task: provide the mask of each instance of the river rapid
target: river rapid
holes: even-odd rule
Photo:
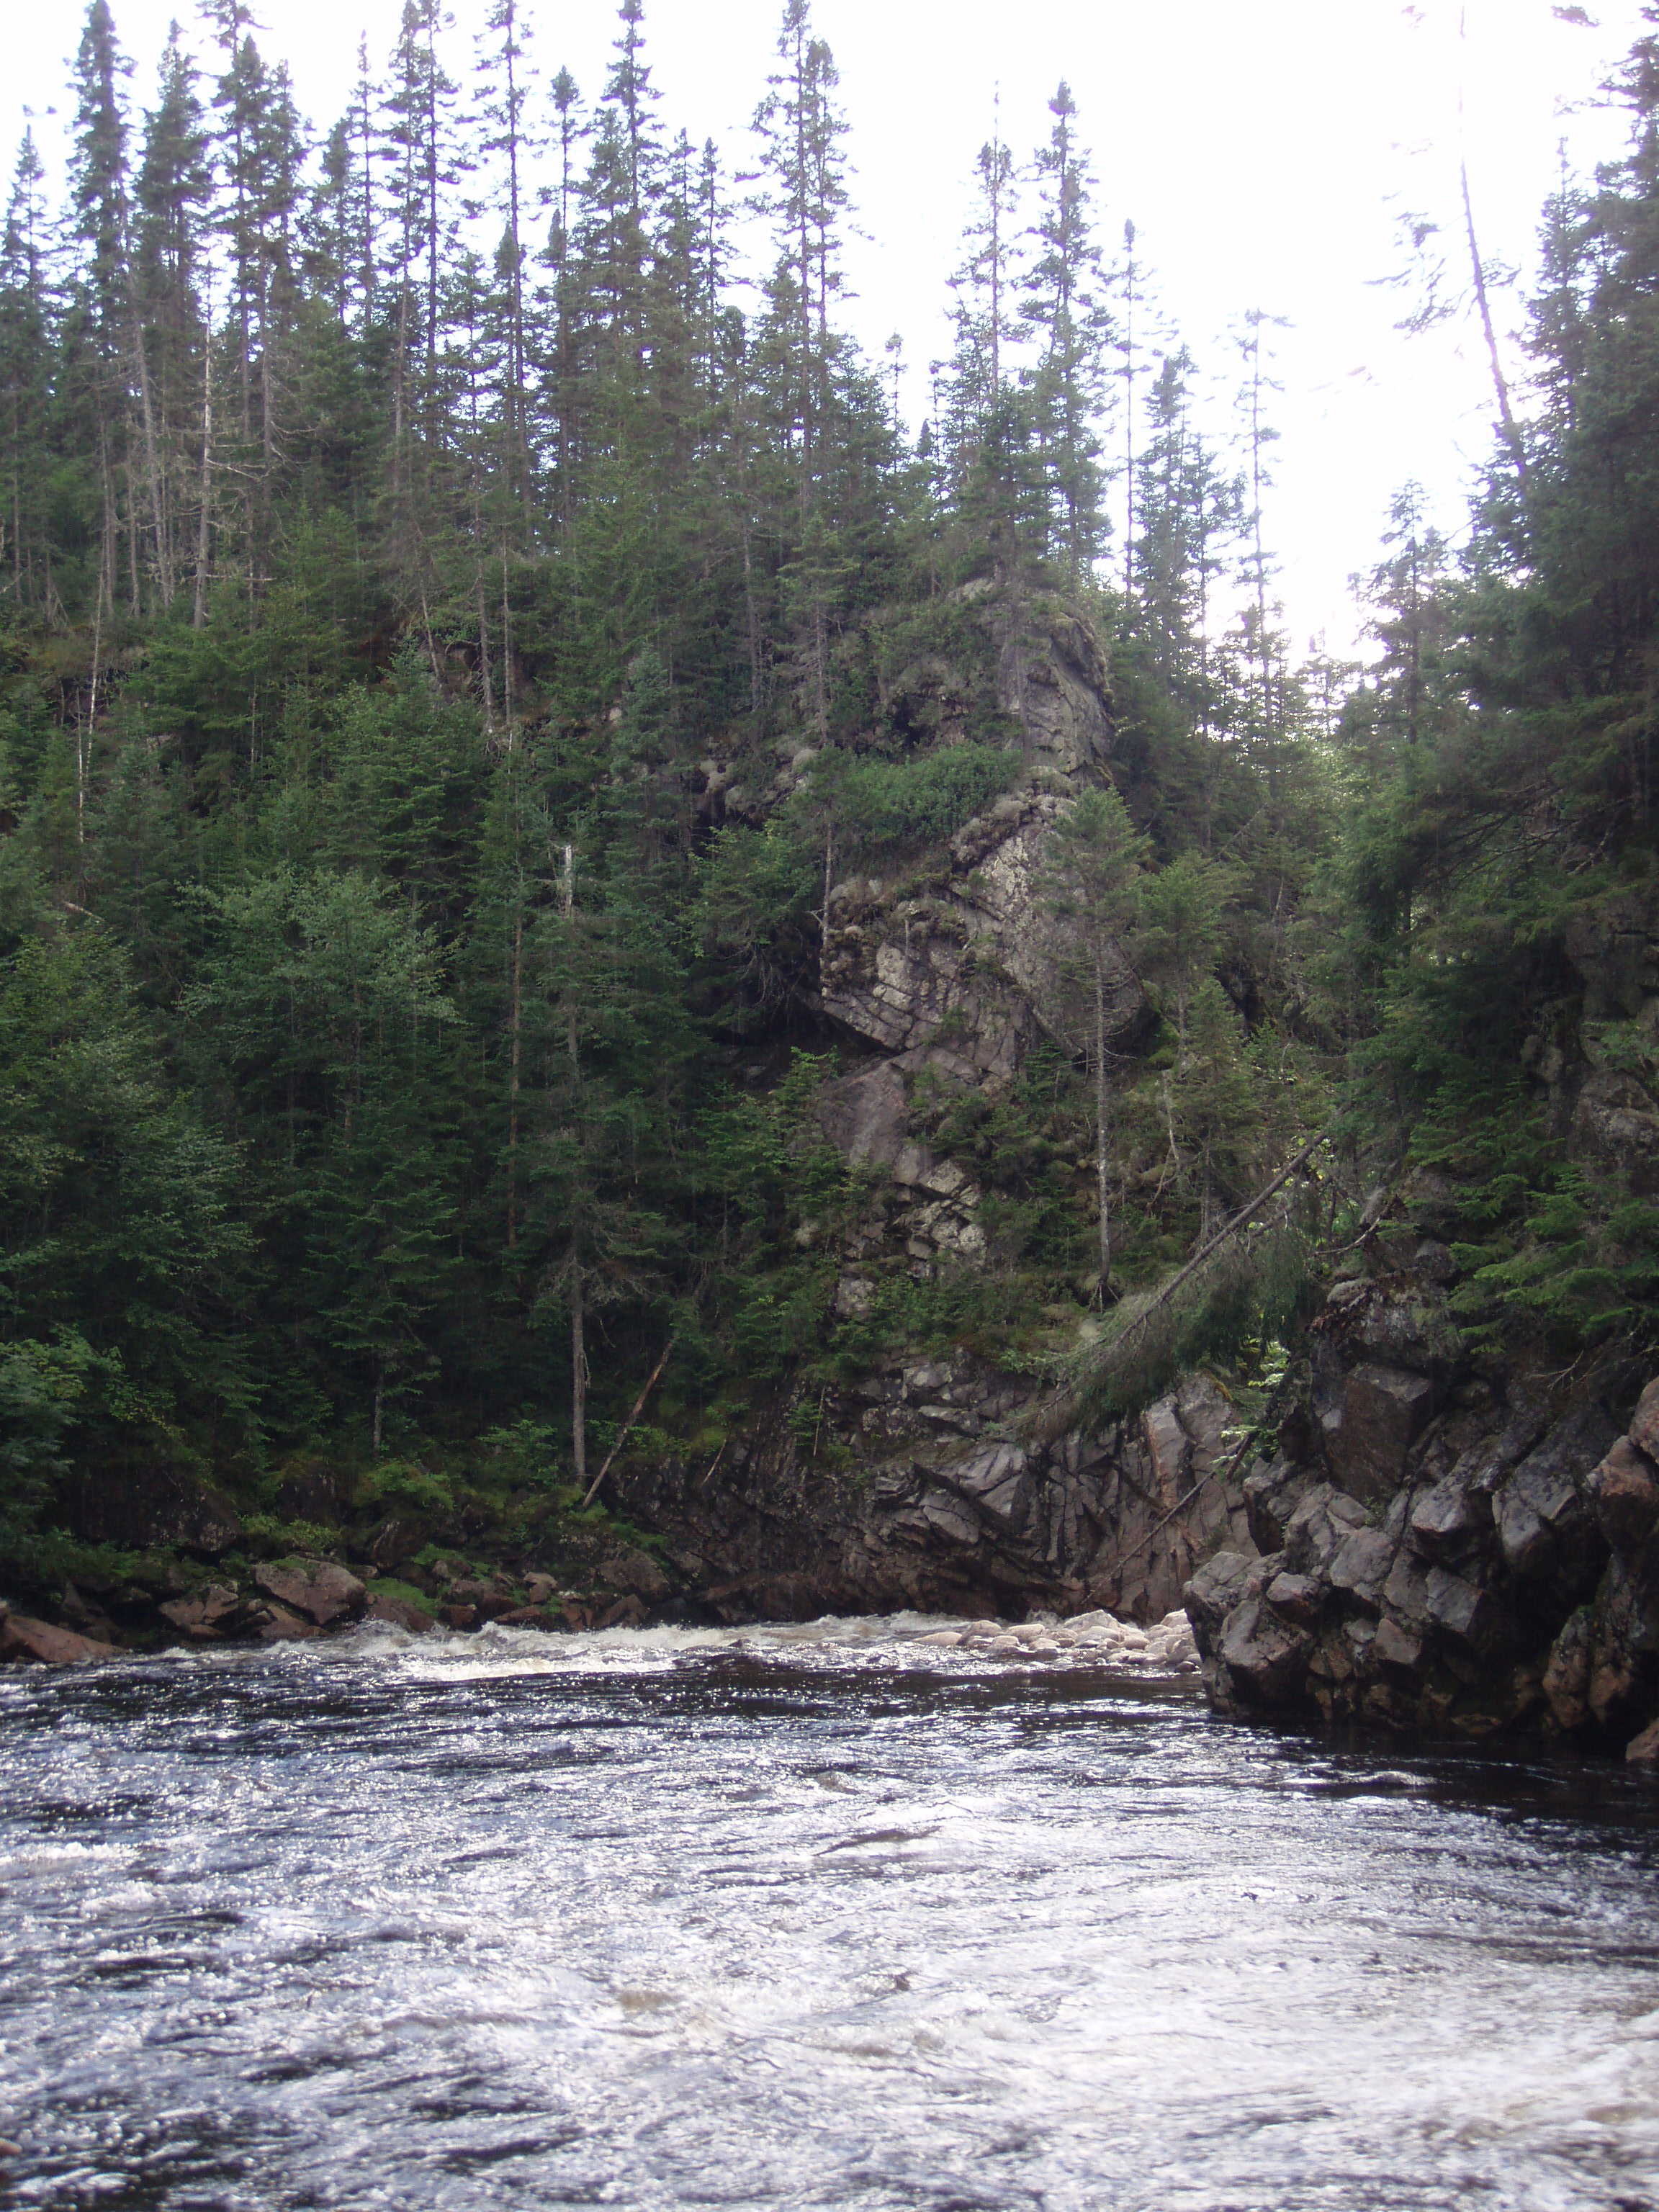
[[[1086,1650],[1020,1655],[921,1641],[944,1625],[905,1618],[797,1630],[408,1638],[379,1631],[308,1645],[11,1672],[0,1683],[0,2132],[17,2139],[8,2202],[112,2212],[471,2212],[473,2207],[838,2208],[838,2212],[1231,2212],[1659,2209],[1659,1799],[1612,1766],[1400,1753],[1247,1729],[1210,1718],[1191,1679]]]

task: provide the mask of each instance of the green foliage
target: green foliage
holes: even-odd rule
[[[1146,887],[1144,872],[1151,854],[1150,842],[1135,826],[1115,787],[1087,789],[1058,817],[1046,852],[1042,887],[1050,912],[1076,937],[1078,963],[1091,972],[1102,952],[1120,944],[1134,932],[1143,915]]]
[[[413,1607],[429,1615],[433,1613],[434,1603],[430,1595],[413,1585],[393,1577],[377,1577],[370,1579],[366,1587],[369,1599],[383,1599]]]
[[[790,991],[809,969],[818,932],[811,913],[814,894],[821,892],[821,867],[804,841],[775,821],[760,830],[729,825],[716,831],[696,861],[696,890],[685,918],[698,988],[717,1001],[722,1026],[748,1032],[763,1028],[786,1002]]]
[[[485,1431],[478,1439],[483,1473],[490,1482],[540,1492],[557,1492],[562,1482],[556,1430],[550,1424],[526,1418]]]
[[[101,13],[77,59],[67,205],[54,213],[27,149],[0,248],[0,1543],[46,1544],[58,1489],[158,1464],[207,1469],[268,1502],[270,1462],[303,1449],[361,1472],[362,1507],[431,1513],[454,1538],[603,1534],[572,1487],[582,1443],[605,1449],[670,1343],[637,1455],[733,1432],[757,1395],[811,1397],[896,1343],[1031,1360],[1088,1292],[1157,1285],[1292,1146],[1341,1067],[1353,1154],[1435,1166],[1452,1185],[1460,1319],[1478,1344],[1647,1345],[1656,1238],[1648,1197],[1589,1174],[1540,1101],[1566,1106],[1581,1065],[1659,1099],[1638,963],[1596,951],[1651,934],[1659,797],[1651,679],[1659,623],[1659,282],[1654,51],[1638,48],[1631,157],[1553,209],[1533,339],[1536,417],[1493,466],[1468,561],[1455,565],[1407,489],[1365,586],[1377,658],[1357,684],[1327,659],[1297,673],[1273,627],[1260,519],[1194,420],[1193,362],[1110,332],[1079,119],[1059,93],[1034,167],[987,149],[933,422],[911,451],[875,371],[838,331],[848,175],[832,58],[796,8],[762,116],[763,191],[777,256],[758,298],[732,276],[739,198],[652,134],[637,10],[592,114],[556,93],[564,158],[547,251],[514,232],[488,263],[469,248],[460,145],[422,15],[400,33],[389,116],[402,174],[436,182],[367,238],[349,137],[310,140],[252,37],[228,52],[211,118],[172,47],[139,151],[121,117],[122,63]],[[891,1179],[851,1170],[823,1133],[826,896],[838,874],[931,879],[948,841],[1010,788],[1044,789],[1042,716],[1009,712],[1030,677],[1091,687],[1109,639],[1110,783],[1080,773],[1040,857],[1027,978],[1043,1031],[1012,1080],[953,1085],[905,1055],[915,1134],[973,1177],[984,1260],[946,1268],[896,1248]],[[1290,1226],[1243,1237],[1141,1330],[1112,1312],[1097,1389],[1113,1406],[1292,1322],[1307,1256]],[[1131,538],[1103,577],[1102,405],[1118,374],[1141,380]],[[954,1057],[1006,980],[977,953],[925,1046]],[[499,45],[485,57],[486,198],[523,132]],[[1254,500],[1272,436],[1261,318],[1247,337]],[[835,1306],[854,1252],[875,1286],[861,1317]],[[1146,296],[1129,240],[1124,306]],[[1228,628],[1240,566],[1254,603]]]
[[[1485,1101],[1485,1111],[1433,1112],[1417,1127],[1409,1154],[1413,1162],[1449,1179],[1455,1210],[1450,1237],[1452,1256],[1462,1273],[1448,1302],[1469,1343],[1495,1351],[1523,1340],[1567,1359],[1592,1347],[1645,1353],[1659,1343],[1659,1206],[1629,1195],[1567,1158],[1559,1139],[1517,1084]]]
[[[70,1471],[72,1433],[102,1401],[119,1406],[124,1395],[122,1367],[118,1355],[96,1353],[78,1331],[62,1327],[50,1342],[27,1338],[0,1344],[0,1559],[25,1567],[33,1561],[41,1540],[39,1524],[57,1480]]]
[[[960,1266],[924,1277],[890,1273],[878,1279],[866,1312],[836,1328],[824,1371],[835,1379],[851,1380],[896,1347],[931,1356],[946,1356],[961,1346],[1011,1368],[1019,1366],[1031,1316],[1029,1307],[1018,1317],[1026,1326],[1019,1328],[1011,1310],[1007,1276]]]
[[[1306,1229],[1288,1214],[1236,1234],[1171,1297],[1155,1291],[1127,1297],[1115,1309],[1098,1340],[1074,1357],[1069,1372],[1087,1407],[1102,1417],[1130,1415],[1152,1402],[1198,1366],[1228,1364],[1258,1346],[1294,1334],[1305,1321],[1317,1295],[1312,1244]]]
[[[343,1539],[339,1525],[255,1512],[244,1517],[244,1537],[259,1558],[269,1560],[295,1560],[328,1555],[337,1551]]]
[[[190,1456],[185,1427],[247,1433],[255,1395],[229,1308],[251,1240],[234,1204],[234,1153],[170,1087],[153,1031],[136,1006],[123,957],[100,932],[90,928],[24,942],[0,968],[0,1339],[53,1344],[52,1390],[100,1382],[80,1410],[81,1449],[124,1427],[161,1457]]]
[[[447,1518],[454,1512],[456,1501],[453,1483],[448,1476],[413,1462],[393,1457],[377,1461],[358,1486],[357,1495],[362,1504],[377,1506],[399,1505],[414,1509],[416,1512]]]
[[[877,854],[945,842],[1012,784],[1022,764],[1018,752],[979,743],[962,743],[903,759],[833,751],[820,756],[814,770],[819,803],[828,808],[844,850]]]

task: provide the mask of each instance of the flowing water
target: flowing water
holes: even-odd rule
[[[0,2131],[18,2139],[9,2203],[187,2212],[467,2212],[478,2206],[1197,2212],[1659,2207],[1659,1796],[1610,1766],[1410,1756],[1240,1729],[1208,1718],[1190,1680],[1110,1672],[1087,1654],[1000,1659],[918,1640],[929,1624],[901,1620],[797,1632],[345,1640],[9,1674],[0,1685]]]

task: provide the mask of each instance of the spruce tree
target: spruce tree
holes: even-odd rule
[[[36,613],[46,612],[54,592],[47,502],[52,404],[50,358],[54,319],[47,275],[46,213],[41,195],[44,172],[31,131],[26,131],[14,171],[0,246],[0,421],[3,422],[6,542],[4,562],[9,595],[16,605]]]
[[[1034,254],[1024,276],[1021,313],[1038,348],[1028,380],[1036,436],[1050,506],[1050,543],[1054,556],[1071,579],[1080,583],[1091,578],[1105,540],[1104,482],[1098,426],[1109,393],[1108,356],[1112,334],[1099,247],[1094,234],[1089,156],[1078,139],[1075,102],[1064,82],[1048,104],[1054,120],[1048,140],[1034,158],[1039,209],[1031,232]]]

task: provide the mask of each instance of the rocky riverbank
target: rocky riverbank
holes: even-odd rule
[[[1251,1542],[1218,1549],[1186,1589],[1212,1701],[1223,1713],[1358,1722],[1439,1735],[1522,1731],[1659,1763],[1659,1379],[1625,1395],[1565,1391],[1560,1382],[1500,1369],[1483,1376],[1460,1358],[1441,1291],[1425,1278],[1434,1253],[1392,1285],[1365,1276],[1336,1285],[1316,1329],[1313,1389],[1304,1418],[1285,1425],[1281,1455],[1249,1473],[1243,1486]]]
[[[908,1652],[994,1663],[1003,1668],[1085,1666],[1168,1676],[1196,1674],[1200,1657],[1188,1616],[1178,1609],[1147,1627],[1096,1607],[1066,1620],[1050,1613],[1024,1621],[905,1613],[894,1617],[829,1618],[794,1628],[760,1623],[748,1634],[765,1641],[802,1639],[838,1648],[877,1636]],[[501,1631],[552,1632],[580,1653],[608,1632],[583,1620],[581,1607],[568,1605],[556,1614],[544,1607],[450,1606],[442,1620],[422,1607],[377,1595],[329,1562],[295,1562],[279,1577],[288,1601],[241,1601],[228,1587],[216,1587],[207,1598],[173,1607],[177,1632],[165,1648],[176,1650],[210,1643],[307,1642],[333,1633],[379,1626],[416,1637],[471,1629],[498,1648]],[[61,1665],[118,1656],[123,1647],[0,1606],[0,1660],[17,1664]],[[650,1630],[629,1621],[611,1625],[649,1638]]]

